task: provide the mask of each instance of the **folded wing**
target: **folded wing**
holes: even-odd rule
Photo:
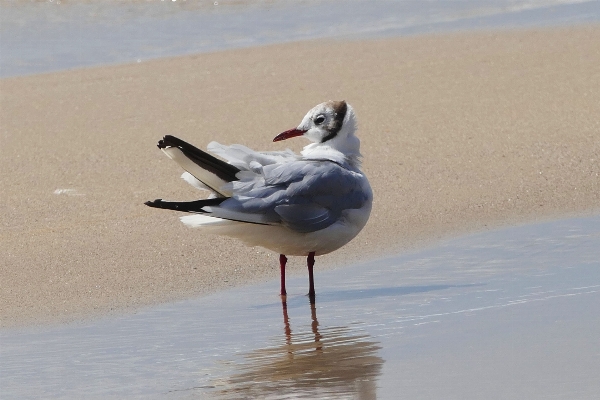
[[[228,213],[233,211],[242,215],[261,215],[265,223],[283,225],[297,232],[311,232],[323,229],[336,222],[345,210],[361,208],[366,202],[370,201],[371,192],[367,182],[362,174],[345,169],[337,164],[329,161],[315,161],[297,160],[281,164],[271,164],[252,174],[243,174],[240,179],[226,185],[233,195],[217,206],[210,207],[211,215],[222,218],[228,218]]]
[[[372,195],[367,180],[361,173],[349,170],[332,161],[324,160],[303,160],[289,150],[280,152],[257,152],[241,145],[224,146],[214,142],[209,144],[208,149],[228,161],[223,161],[173,136],[165,136],[158,146],[199,182],[184,173],[184,179],[198,188],[207,187],[218,197],[188,202],[167,202],[159,199],[145,204],[154,207],[201,214],[203,218],[184,217],[194,221],[194,226],[214,223],[218,219],[270,225],[282,225],[300,233],[313,232],[326,228],[337,221],[345,210],[362,208]]]

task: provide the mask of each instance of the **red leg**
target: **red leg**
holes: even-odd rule
[[[315,252],[310,252],[307,258],[307,262],[309,277],[309,294],[308,292],[309,297],[314,298],[315,296],[314,282],[313,271]]]
[[[281,254],[279,258],[280,262],[280,266],[281,286],[281,293],[280,291],[281,296],[286,296],[285,274],[285,269],[287,261],[287,257],[285,255]]]

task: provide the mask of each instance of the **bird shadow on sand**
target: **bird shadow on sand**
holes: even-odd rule
[[[371,299],[382,297],[392,297],[431,292],[457,288],[471,288],[485,285],[481,283],[473,283],[471,284],[449,285],[448,284],[428,285],[402,286],[393,286],[361,289],[325,290],[316,293],[316,299],[319,303]],[[300,307],[306,302],[306,296],[287,295],[287,304],[289,308],[294,307]],[[253,308],[258,309],[276,307],[281,305],[277,302],[254,306]]]

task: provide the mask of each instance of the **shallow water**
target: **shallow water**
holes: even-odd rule
[[[361,38],[405,35],[459,30],[581,24],[600,21],[600,8],[598,0],[442,0],[425,1],[417,0],[377,1],[363,0],[209,1],[167,1],[151,0],[134,2],[49,0],[41,1],[5,0],[0,3],[0,77],[23,75],[102,64],[128,63],[163,57],[318,38]]]
[[[229,399],[262,398],[398,399],[443,398],[470,399],[493,398],[561,399],[594,398],[600,390],[600,247],[600,216],[550,222],[476,234],[441,243],[437,247],[361,265],[316,274],[317,298],[313,305],[305,295],[307,278],[289,279],[287,304],[280,302],[277,282],[235,289],[210,296],[147,309],[135,314],[64,326],[2,330],[0,352],[0,384],[2,399],[52,398],[57,399],[187,399],[206,398]]]

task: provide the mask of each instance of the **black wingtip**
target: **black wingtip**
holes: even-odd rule
[[[195,148],[195,147],[188,143],[178,138],[171,135],[166,135],[158,142],[157,146],[160,150],[161,149],[168,147],[187,147],[196,149]]]
[[[146,201],[144,204],[147,206],[155,208],[161,208],[162,199],[157,199],[153,201]]]
[[[239,180],[236,176],[240,169],[207,153],[184,141],[176,137],[169,135],[165,135],[158,143],[157,145],[159,149],[164,149],[168,147],[175,147],[182,151],[184,155],[201,168],[206,170],[214,174],[224,181],[229,182]],[[218,187],[213,190],[219,192]]]
[[[163,149],[167,147],[171,147],[174,146],[173,140],[172,140],[174,137],[170,135],[166,135],[158,142],[157,146],[159,149]]]
[[[153,201],[148,201],[143,204],[153,208],[157,208],[177,211],[184,212],[198,212],[203,213],[207,212],[201,209],[206,206],[214,206],[218,205],[228,198],[222,197],[220,198],[214,198],[197,200],[193,201],[181,202],[164,201],[161,199],[157,199]]]
[[[160,150],[161,149],[168,147],[179,147],[183,145],[188,145],[186,146],[194,147],[193,146],[186,142],[178,138],[171,135],[166,135],[158,142],[157,146]]]

